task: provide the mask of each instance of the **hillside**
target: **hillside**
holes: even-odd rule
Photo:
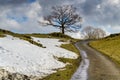
[[[91,46],[96,49],[100,51],[101,52],[106,55],[118,64],[120,65],[120,34],[113,34],[105,38],[100,40],[94,41],[91,42],[90,45]]]
[[[59,33],[43,34],[19,34],[4,30],[0,29],[0,71],[2,74],[0,75],[0,79],[35,79],[33,80],[39,79],[45,77],[43,80],[52,80],[50,79],[59,80],[68,80],[70,79],[72,75],[76,70],[79,65],[78,63],[80,62],[79,53],[72,43],[76,40],[66,35],[63,35]],[[44,76],[48,76],[46,77]],[[68,46],[70,47],[67,47]]]

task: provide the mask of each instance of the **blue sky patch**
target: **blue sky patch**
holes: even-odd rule
[[[20,23],[26,22],[28,19],[26,16],[17,17],[15,16],[7,16],[8,19],[12,19]]]
[[[30,3],[32,3],[36,1],[37,0],[26,0]]]

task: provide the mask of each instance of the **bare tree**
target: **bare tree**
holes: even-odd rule
[[[102,38],[106,36],[106,32],[100,28],[95,28],[91,26],[88,26],[84,28],[83,29],[82,31],[86,39],[98,39]]]
[[[52,11],[50,15],[44,17],[44,20],[48,22],[44,24],[49,25],[51,25],[55,27],[60,29],[61,30],[61,34],[62,32],[64,35],[65,31],[75,31],[79,29],[80,29],[81,25],[80,27],[80,24],[79,24],[82,18],[78,15],[80,14],[77,14],[76,9],[76,8],[71,5],[66,5],[62,6],[56,6],[52,7]]]
[[[95,39],[99,39],[105,37],[106,35],[106,33],[103,29],[99,28],[95,28],[94,30],[94,34],[93,34],[95,37]]]
[[[86,39],[93,39],[94,36],[93,35],[94,27],[90,26],[86,26],[88,27],[83,28],[82,32],[84,35]]]

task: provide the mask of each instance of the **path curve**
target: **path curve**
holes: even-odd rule
[[[88,78],[88,73],[87,73],[89,66],[89,60],[87,55],[85,51],[81,50],[80,49],[78,45],[76,44],[75,43],[76,48],[80,51],[80,54],[82,58],[82,60],[79,67],[72,77],[71,80],[87,80]]]
[[[103,55],[99,52],[92,48],[88,46],[88,42],[90,41],[79,41],[81,42],[77,42],[76,45],[78,48],[79,46],[79,50],[84,51],[85,51],[88,57],[89,62],[90,60],[89,65],[89,67],[87,71],[88,76],[87,77],[89,78],[85,79],[70,79],[73,80],[120,80],[120,68],[111,60],[105,56]],[[79,69],[78,67],[78,69],[74,75],[73,74],[72,78],[76,76],[75,74],[76,74]],[[82,57],[83,59],[84,61],[84,57]]]

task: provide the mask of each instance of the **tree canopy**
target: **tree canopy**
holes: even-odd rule
[[[76,8],[71,5],[64,5],[62,6],[56,6],[52,7],[52,11],[51,11],[50,15],[45,16],[44,19],[44,20],[48,22],[44,23],[47,25],[51,25],[55,27],[60,29],[61,33],[63,33],[64,35],[65,31],[75,31],[81,28],[81,27],[80,23],[82,19],[79,15],[76,10]]]

